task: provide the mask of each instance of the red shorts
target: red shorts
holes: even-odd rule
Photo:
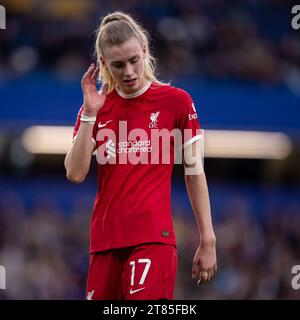
[[[133,247],[109,250],[104,252],[91,253],[86,296],[87,300],[118,300],[122,299],[129,300],[146,300],[173,299],[173,294],[177,270],[177,252],[175,247],[170,245],[157,243],[148,243]]]

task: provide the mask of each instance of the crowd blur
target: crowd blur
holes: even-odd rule
[[[48,70],[66,80],[77,80],[93,59],[93,47],[96,29],[99,25],[100,18],[110,12],[117,10],[128,12],[138,19],[150,33],[153,40],[153,52],[158,61],[158,70],[160,75],[167,80],[173,77],[196,75],[214,79],[224,79],[253,80],[263,84],[273,85],[285,83],[292,88],[300,81],[300,38],[296,31],[291,28],[291,15],[292,1],[282,0],[266,0],[262,2],[250,0],[183,0],[131,0],[127,1],[65,0],[40,1],[34,0],[3,0],[3,4],[7,10],[7,30],[0,32],[0,74],[3,79],[40,70]]]
[[[189,207],[184,205],[176,205],[173,210],[178,249],[179,261],[175,293],[175,299],[299,299],[300,292],[291,287],[291,267],[300,263],[300,204],[292,201],[284,205],[278,205],[266,200],[262,205],[263,209],[262,215],[257,216],[251,209],[252,205],[247,198],[232,195],[222,205],[219,212],[213,212],[214,222],[217,239],[218,261],[218,272],[212,282],[197,287],[191,276],[192,260],[199,241],[199,237],[195,221]],[[92,205],[90,199],[83,197],[74,201],[69,215],[56,205],[54,200],[36,196],[35,201],[30,208],[26,208],[21,196],[17,193],[2,193],[0,208],[0,261],[7,269],[7,290],[0,290],[1,299],[84,299],[89,256],[88,251],[89,224]]]
[[[261,300],[286,299],[300,299],[300,292],[293,289],[291,283],[292,277],[291,270],[294,265],[299,265],[300,257],[300,237],[299,233],[300,223],[300,205],[292,201],[285,206],[266,201],[263,206],[262,216],[258,217],[253,210],[247,198],[231,196],[224,204],[220,212],[214,212],[213,214],[220,214],[221,218],[214,221],[217,240],[218,272],[213,281],[200,287],[196,288],[190,278],[191,263],[198,239],[198,232],[193,220],[176,219],[180,260],[176,296],[181,299],[257,299]]]

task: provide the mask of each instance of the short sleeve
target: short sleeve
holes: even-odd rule
[[[73,143],[75,140],[80,127],[81,121],[80,122],[81,115],[83,112],[83,106],[81,106],[77,115],[76,121],[75,124],[73,131]],[[93,133],[92,140],[96,147],[96,141],[97,127],[96,122],[93,129]]]
[[[202,138],[200,127],[200,125],[195,105],[190,95],[185,91],[177,88],[176,106],[177,116],[177,126],[181,131],[183,148],[189,145],[198,140]]]

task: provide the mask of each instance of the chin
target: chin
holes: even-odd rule
[[[134,92],[139,90],[140,88],[140,84],[142,84],[138,81],[136,81],[136,82],[133,86],[127,85],[126,84],[122,87],[124,88],[122,88],[125,93],[134,93]]]

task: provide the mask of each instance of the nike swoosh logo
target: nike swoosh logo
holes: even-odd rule
[[[101,124],[101,121],[98,125],[98,128],[106,127],[105,126],[109,123],[113,121],[111,120],[107,121],[105,124]]]
[[[88,292],[87,296],[87,300],[92,300],[93,294],[94,294],[94,290],[93,290],[89,292]]]
[[[141,288],[134,290],[130,289],[129,293],[132,294],[136,293],[137,292],[145,289],[145,287],[142,288]]]

